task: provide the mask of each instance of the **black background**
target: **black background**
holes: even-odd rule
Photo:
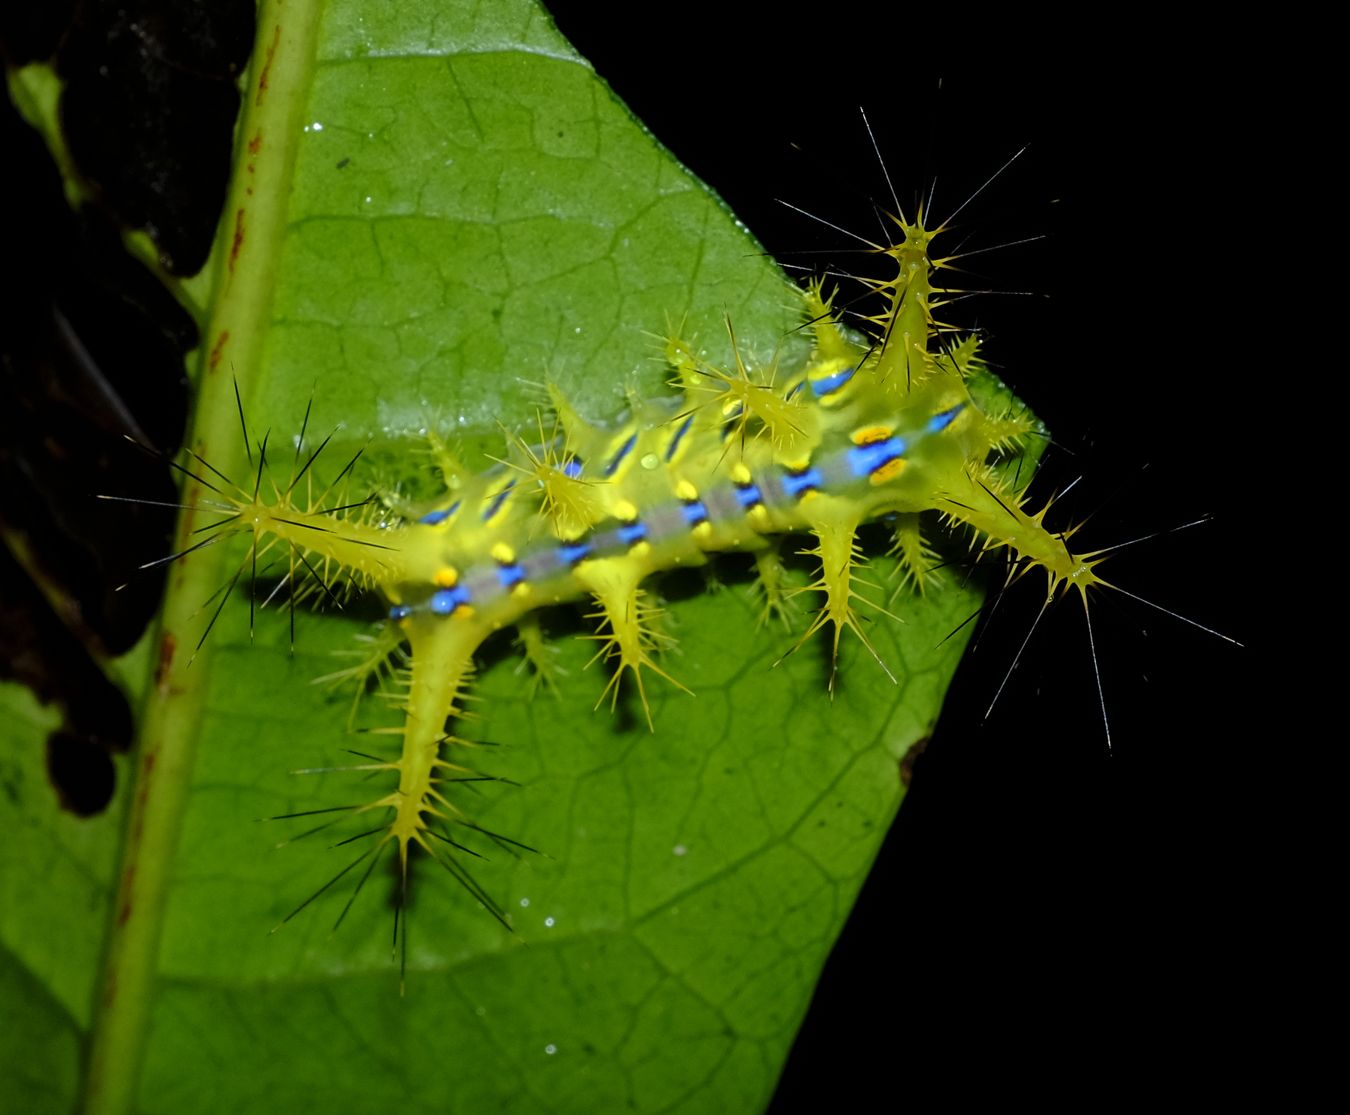
[[[851,247],[848,239],[777,203],[780,198],[866,237],[878,235],[872,204],[892,205],[858,109],[865,108],[902,205],[936,184],[933,213],[944,218],[1021,149],[1026,151],[964,210],[952,241],[974,249],[1044,234],[1038,242],[971,258],[965,286],[1032,293],[967,299],[949,316],[985,331],[987,357],[1053,430],[1042,495],[1082,477],[1061,512],[1064,525],[1093,514],[1078,543],[1101,548],[1212,515],[1212,522],[1125,550],[1101,572],[1122,587],[1247,642],[1250,622],[1241,588],[1251,577],[1239,506],[1258,450],[1245,400],[1279,324],[1262,306],[1251,258],[1260,234],[1256,209],[1241,206],[1259,172],[1244,147],[1248,87],[1236,59],[1217,64],[1207,43],[1130,24],[1090,32],[1070,24],[1012,31],[981,26],[968,10],[839,5],[813,28],[786,15],[693,4],[658,29],[590,18],[582,5],[554,6],[560,26],[647,126],[724,198],[774,255],[791,264],[831,258],[798,253]],[[1112,593],[1101,594],[1092,613],[1114,745],[1106,749],[1081,610],[1071,601],[1047,615],[989,720],[983,716],[1034,617],[1040,593],[1025,584],[1005,602],[961,672],[896,823],[826,971],[775,1098],[773,1112],[860,1110],[994,1098],[1087,1103],[1233,1079],[1230,1047],[1251,990],[1247,931],[1265,902],[1257,867],[1264,790],[1250,766],[1257,694],[1249,652]],[[866,261],[842,251],[832,262],[865,274]],[[1254,344],[1244,339],[1261,319],[1272,333]]]

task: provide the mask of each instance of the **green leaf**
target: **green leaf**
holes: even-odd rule
[[[534,693],[508,643],[488,648],[468,735],[502,744],[483,763],[521,788],[494,787],[472,800],[475,819],[542,852],[492,858],[475,875],[512,916],[508,934],[451,881],[420,864],[414,883],[407,996],[390,955],[392,878],[380,870],[335,933],[346,880],[272,935],[268,931],[353,858],[318,837],[276,848],[294,829],[255,819],[365,799],[356,775],[289,773],[342,763],[351,700],[310,684],[368,627],[369,613],[300,616],[294,653],[284,618],[263,616],[251,639],[247,599],[237,592],[195,662],[192,650],[211,613],[202,607],[239,561],[216,547],[176,565],[150,686],[125,890],[100,985],[92,926],[113,912],[113,841],[127,802],[78,835],[50,810],[37,768],[5,767],[10,829],[25,835],[6,848],[5,992],[37,1015],[48,1064],[9,1045],[26,1108],[63,1111],[76,1093],[77,1042],[93,1042],[89,1110],[192,1111],[755,1111],[767,1102],[820,970],[902,796],[900,760],[931,729],[963,639],[932,649],[977,606],[965,589],[904,605],[905,625],[877,622],[875,644],[902,682],[893,687],[857,643],[845,643],[834,701],[820,644],[779,661],[793,641],[783,630],[757,630],[758,604],[735,563],[663,585],[679,647],[667,666],[697,697],[654,686],[652,735],[631,708],[593,710],[604,682],[584,640],[561,641],[562,694]],[[746,350],[770,356],[795,322],[784,279],[722,205],[650,138],[532,4],[382,6],[347,3],[267,6],[263,14],[233,188],[215,260],[194,444],[214,465],[246,475],[232,386],[237,379],[253,431],[271,430],[273,459],[284,459],[312,400],[311,432],[343,427],[325,462],[335,473],[345,446],[371,441],[414,461],[423,428],[469,436],[532,424],[545,377],[598,418],[665,387],[653,334],[676,322],[725,353],[721,321],[729,313]],[[393,722],[371,701],[363,725]],[[89,1015],[97,984],[106,1009]]]

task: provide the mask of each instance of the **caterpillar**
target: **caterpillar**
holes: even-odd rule
[[[585,827],[583,815],[571,827],[552,825],[551,832],[564,834],[560,842],[539,838],[550,829],[547,779],[536,780],[528,776],[541,771],[528,769],[533,764],[567,763],[577,750],[576,741],[570,737],[556,740],[547,750],[526,741],[525,735],[517,731],[523,718],[536,717],[543,724],[553,719],[554,700],[543,693],[527,702],[517,704],[507,699],[519,697],[520,691],[513,689],[511,665],[503,660],[512,657],[506,639],[489,639],[482,650],[487,667],[478,691],[488,698],[479,710],[484,715],[456,731],[480,741],[496,739],[516,747],[484,748],[475,753],[474,766],[497,772],[506,764],[505,773],[524,783],[529,789],[506,792],[498,798],[487,783],[487,797],[466,806],[466,815],[483,818],[483,826],[502,836],[515,836],[559,857],[558,862],[527,856],[526,873],[533,873],[534,881],[527,886],[518,885],[517,880],[500,881],[501,853],[491,867],[486,868],[492,881],[483,892],[511,912],[511,920],[531,944],[534,957],[551,951],[541,947],[550,937],[544,926],[546,918],[558,915],[558,925],[607,926],[624,917],[629,909],[614,907],[609,896],[613,893],[602,886],[591,910],[574,902],[561,913],[562,903],[546,905],[540,895],[548,892],[550,879],[559,861],[565,861],[571,833]],[[718,594],[694,577],[683,577],[677,569],[674,573],[657,573],[639,587],[675,601],[659,620],[648,615],[650,637],[678,636],[678,643],[670,645],[671,654],[657,655],[648,649],[648,658],[697,694],[693,699],[659,678],[652,679],[644,666],[655,733],[649,733],[645,724],[644,703],[636,692],[632,669],[611,697],[617,694],[620,731],[608,735],[605,741],[610,753],[641,750],[652,762],[666,756],[672,768],[703,763],[705,755],[716,755],[720,759],[726,750],[702,747],[702,741],[686,736],[682,742],[680,730],[689,708],[716,709],[730,703],[720,688],[722,681],[707,684],[706,665],[717,649],[715,636],[700,633],[714,610],[727,626],[751,628],[758,615],[744,604],[745,584],[734,583],[730,590]],[[182,861],[187,890],[166,934],[165,970],[170,974],[201,971],[188,962],[184,941],[201,935],[201,928],[189,923],[185,911],[195,901],[211,896],[214,879],[224,875],[219,866],[192,868],[193,864],[203,862],[198,855],[203,846],[224,843],[222,860],[244,863],[258,856],[259,845],[271,842],[259,835],[259,829],[239,822],[241,816],[280,812],[283,806],[269,803],[259,807],[258,799],[279,798],[284,792],[298,798],[293,810],[316,806],[319,803],[343,804],[350,801],[351,783],[338,790],[339,775],[309,775],[299,779],[299,787],[281,791],[276,788],[288,781],[293,784],[298,780],[285,778],[287,766],[317,766],[322,760],[303,755],[291,758],[290,741],[285,726],[269,725],[260,717],[259,745],[244,758],[238,752],[222,759],[209,736],[202,749],[199,783],[206,788],[208,797],[214,791],[222,796],[235,795],[235,810],[190,818]],[[847,751],[852,741],[846,728],[833,737],[839,726],[853,724],[849,717],[858,708],[876,711],[877,694],[897,693],[845,621],[838,668],[835,665],[832,647],[836,624],[830,620],[795,654],[783,658],[810,625],[806,605],[812,593],[797,595],[790,603],[802,606],[793,635],[772,623],[753,640],[764,652],[756,659],[747,658],[743,664],[743,675],[767,675],[771,684],[784,686],[800,697],[803,723],[815,740],[824,739],[835,752]],[[306,683],[316,675],[333,671],[332,664],[317,661],[317,652],[324,649],[322,641],[316,648],[312,630],[299,632],[297,658],[288,658],[286,624],[268,630],[268,624],[259,625],[258,642],[264,645],[252,649],[254,662],[260,660],[268,664],[261,670],[248,666],[247,682],[231,690],[232,674],[243,677],[245,656],[251,649],[240,646],[246,638],[236,595],[221,614],[213,639],[211,685],[220,695],[220,705],[234,705],[244,720],[250,710],[282,710],[300,706]],[[469,1004],[482,1001],[481,985],[468,980],[471,989],[450,991],[452,980],[443,978],[451,968],[462,967],[457,960],[478,950],[477,955],[491,957],[494,949],[509,947],[490,920],[452,889],[423,886],[420,876],[408,892],[408,900],[415,903],[418,932],[408,947],[411,964],[417,968],[416,978],[410,982],[410,1001],[431,998],[434,995],[453,1000],[461,993]],[[666,341],[687,339],[694,333],[712,348],[720,349],[714,356],[701,356],[690,342],[685,346],[688,350],[688,366],[739,378],[734,354],[742,353],[747,364],[747,382],[753,386],[769,386],[766,370],[774,362],[764,354],[771,351],[774,334],[755,329],[739,304],[711,286],[697,295],[705,317],[687,332],[678,331],[685,309],[690,308],[684,296],[665,294],[657,311],[635,312],[624,319],[626,331],[667,329]],[[508,371],[491,388],[471,387],[462,394],[438,395],[433,389],[421,393],[433,400],[419,407],[415,391],[410,405],[406,394],[374,423],[362,423],[362,433],[371,428],[396,434],[394,456],[417,459],[428,447],[428,442],[405,434],[420,424],[444,430],[460,426],[452,410],[447,424],[445,410],[458,409],[459,398],[478,391],[490,399],[499,399],[503,394],[528,393],[519,381],[542,379],[553,373],[555,364],[543,356],[551,355],[550,344],[557,338],[543,333],[538,348],[543,355],[509,364]],[[244,403],[253,423],[270,425],[274,431],[293,428],[307,398],[312,393],[316,411],[330,423],[333,415],[358,423],[351,415],[363,413],[343,386],[335,386],[333,377],[324,375],[317,388],[311,386],[315,373],[307,374],[299,386],[278,386],[258,381],[253,363],[235,358],[235,369],[227,356],[216,374],[226,378],[232,369],[241,375]],[[282,978],[291,972],[340,971],[357,972],[371,958],[361,950],[367,925],[348,925],[335,944],[329,945],[324,938],[334,918],[296,919],[285,933],[268,940],[271,959],[263,962],[271,974]],[[281,907],[274,912],[284,914],[313,887],[314,857],[293,852],[266,858],[282,865],[276,870],[287,877],[270,884],[253,905],[230,906],[233,916],[216,920],[232,923],[231,929],[211,927],[207,932],[206,952],[222,958],[217,964],[223,969],[227,962],[224,958],[240,954],[224,946],[257,931],[259,908]],[[512,466],[534,466],[527,459],[526,450],[534,452],[539,464],[547,465],[550,452],[565,477],[568,471],[568,437],[547,413],[541,422],[536,416],[534,399],[505,413],[505,423],[512,438],[519,437],[519,443],[506,444],[498,433],[491,453],[512,463],[497,466],[496,478],[509,475]],[[579,374],[576,366],[563,360],[561,396],[584,426],[588,417],[613,420],[623,405],[611,382],[599,387]],[[649,847],[640,848],[631,861],[625,860],[623,845],[616,843],[610,853],[611,862],[633,865],[638,876],[664,871],[666,863],[677,869],[686,863],[692,866],[712,837],[711,826],[702,842],[685,840],[676,818],[666,828],[680,834],[667,842],[661,865],[648,853]],[[578,702],[589,709],[602,694],[608,679],[602,673],[602,661],[589,674],[580,670],[591,648],[577,658],[577,646],[564,645],[564,665],[570,672],[562,676],[566,712],[555,718],[568,724],[574,723],[571,713]],[[753,437],[753,428],[747,423],[746,454],[734,456],[734,434],[727,437],[732,446],[723,467],[730,469],[740,462],[748,471],[753,485],[763,469],[780,488],[790,470],[788,466],[801,460],[783,460],[780,466],[771,435]],[[852,613],[886,665],[906,684],[910,676],[902,671],[906,663],[904,652],[898,658],[892,634],[899,626],[879,612],[870,613],[858,603]],[[762,762],[772,762],[789,769],[795,763],[813,767],[810,777],[829,784],[838,772],[819,763],[817,751],[799,746],[774,752],[772,761],[766,748]],[[236,479],[242,479],[247,494],[254,474],[242,460],[226,462],[235,440],[209,436],[202,451],[213,464]],[[574,452],[582,463],[582,475],[565,478],[576,481],[587,479],[586,468],[603,469],[622,447],[622,441],[606,454],[611,447],[600,434],[616,436],[623,426],[588,423],[599,430],[597,447],[588,445],[588,453]],[[400,492],[390,492],[388,485],[382,485],[388,497],[381,509],[392,516],[386,522],[403,524],[392,529],[412,529],[409,521],[436,512],[450,511],[450,501],[428,510],[406,513],[406,506],[418,502]],[[440,458],[454,465],[441,471],[459,477],[462,487],[488,483],[484,467],[468,453],[457,453],[452,447]],[[308,499],[302,495],[317,472],[327,466],[323,482],[311,490],[319,494],[349,456],[337,457],[331,443],[292,490],[295,499]],[[782,357],[771,382],[784,394],[800,381],[805,382],[814,366],[811,358]],[[634,414],[649,406],[659,410],[659,398],[678,398],[685,386],[682,382],[674,390],[661,387],[663,372],[655,372],[656,362],[645,363],[646,381],[640,393],[644,405],[634,408]],[[312,452],[306,439],[305,450],[294,465],[290,446],[285,451],[286,463],[278,466],[277,435],[268,442],[267,459],[283,492]],[[904,619],[914,619],[915,610],[925,606],[907,594],[891,600],[893,585],[887,584],[877,589],[862,587],[882,607]],[[650,341],[611,340],[614,366],[624,372],[635,366],[632,353],[636,348],[644,361],[653,355],[664,356]],[[660,460],[664,448],[669,448],[660,439],[671,434],[668,422],[654,422],[643,430],[655,443],[652,453],[658,458],[658,468],[650,472],[669,482],[673,467]],[[637,512],[636,524],[647,524],[650,515],[675,507],[669,495],[632,501]],[[652,902],[644,894],[638,894],[632,909],[645,913],[656,907],[665,912],[676,905],[688,920],[694,907],[689,897],[669,906]],[[352,918],[388,919],[390,912],[370,897],[353,908]],[[867,539],[869,557],[885,551],[891,545],[884,537],[888,524],[880,523],[872,526],[875,537]],[[723,771],[723,779],[757,785],[752,761],[742,763],[736,772]],[[551,618],[557,627],[579,625],[579,610],[572,606],[559,617],[545,613],[544,626],[547,629]],[[964,354],[957,349],[950,354],[937,345],[930,354],[936,364],[952,361],[958,371]],[[743,709],[735,709],[732,735],[748,735],[753,726]],[[526,332],[518,320],[508,312],[502,326],[503,334],[514,341]],[[877,732],[889,742],[899,737],[894,721],[876,720],[883,725]],[[729,566],[733,581],[744,576],[735,571],[735,561],[716,559],[714,564],[725,577]],[[723,311],[727,309],[739,339],[733,345],[722,324]],[[755,808],[772,811],[772,804],[755,802],[752,794],[740,806],[753,816]],[[490,426],[480,407],[467,424],[478,431]],[[317,349],[312,362],[324,368],[334,358],[331,350]],[[688,971],[673,962],[667,945],[653,951],[673,970]],[[809,898],[818,908],[823,901],[820,891],[802,887],[804,909]],[[367,367],[377,368],[374,352],[357,353],[352,360]],[[721,429],[705,430],[700,433],[708,446],[720,441]],[[1016,463],[1001,481],[1021,486],[1026,472],[1016,477]],[[536,968],[530,985],[547,993],[547,980]],[[523,493],[508,496],[499,514],[510,514]],[[846,444],[853,449],[866,448],[854,444],[852,436],[858,429],[835,431],[835,437],[846,436]],[[809,386],[798,388],[797,400],[816,405]],[[385,607],[429,604],[431,595],[424,600],[411,597]],[[839,498],[840,493],[825,490],[825,486],[809,499],[817,503],[820,499]],[[398,880],[386,883],[382,875],[371,876],[396,895],[401,893]],[[953,430],[956,422],[969,421],[974,412],[969,406],[951,419]],[[328,571],[318,561],[310,561],[338,596]],[[592,716],[607,734],[610,720],[603,710]],[[325,741],[326,749],[339,746],[338,730],[330,730]],[[188,466],[218,487],[222,482],[196,465]],[[356,745],[372,754],[379,754],[381,762],[388,761],[381,747]],[[947,589],[959,589],[961,577],[954,568]],[[490,573],[502,566],[490,551],[486,552]],[[324,136],[332,137],[334,130],[332,116],[322,114],[327,126]],[[378,702],[365,702],[360,713],[378,712]],[[312,956],[324,957],[318,964],[300,964],[298,958]],[[781,290],[771,290],[768,297],[785,303],[788,300]],[[863,477],[853,478],[865,496],[873,491],[868,476],[868,487],[862,488]],[[970,610],[959,611],[945,630],[953,628]],[[380,960],[386,964],[387,942],[378,941]],[[529,1029],[528,1020],[522,1019],[511,1022],[513,1029]],[[947,432],[945,429],[930,434],[930,448]],[[257,441],[253,443],[253,466],[256,467],[261,458]],[[468,792],[475,785],[470,783],[448,787],[451,790]],[[326,510],[343,503],[337,498],[317,506]],[[350,512],[374,515],[374,504]],[[593,529],[618,530],[605,519]],[[707,974],[695,987],[703,991],[712,980]],[[745,487],[729,474],[726,482],[731,488]],[[454,567],[461,579],[472,563]],[[180,644],[179,651],[186,658],[193,643]],[[522,563],[526,546],[517,547],[517,565]],[[374,289],[376,281],[369,273],[361,280]],[[985,401],[983,407],[997,415],[996,403]],[[547,1048],[543,1035],[529,1047]],[[357,502],[364,497],[359,489],[346,502]],[[715,408],[701,407],[702,417],[708,419]],[[641,464],[641,457],[626,461],[635,470]],[[523,896],[533,901],[528,910],[519,904]],[[538,529],[546,529],[543,516],[535,516]],[[801,545],[809,548],[810,536],[792,534],[789,537],[806,537]],[[193,607],[200,607],[206,593],[198,594]],[[663,804],[642,797],[644,807]],[[829,700],[831,681],[837,691],[833,703]],[[402,619],[429,619],[423,612]],[[194,641],[201,627],[200,616],[192,634]],[[198,673],[204,673],[208,663],[199,660]],[[375,528],[375,520],[354,523]],[[809,917],[792,905],[794,916]],[[436,591],[453,591],[455,586],[436,587]],[[357,337],[357,330],[349,330],[348,342]],[[676,402],[676,415],[688,405]],[[297,573],[309,571],[297,560]],[[574,946],[580,937],[567,938],[568,945]],[[719,773],[712,769],[713,760],[707,760],[712,777]],[[181,986],[191,987],[191,979],[180,980]],[[928,416],[930,420],[947,411],[939,410]],[[359,156],[349,169],[361,167]],[[805,771],[801,771],[800,782],[808,782]],[[348,266],[359,261],[349,258],[343,261]],[[252,569],[245,567],[242,578],[248,577]],[[328,159],[326,164],[336,166],[337,159]],[[346,701],[337,702],[345,714]],[[207,608],[206,616],[214,609],[214,601]],[[672,371],[678,376],[680,359]],[[527,815],[526,828],[518,824]],[[359,1014],[363,1020],[375,1012]],[[727,676],[735,676],[736,670],[727,670]],[[567,1042],[559,1043],[565,1055]],[[213,555],[217,547],[202,552]],[[350,636],[350,622],[343,637]],[[678,344],[662,346],[678,350]],[[162,1067],[163,1053],[156,1061]],[[670,324],[663,315],[672,314]],[[289,734],[300,734],[297,726]],[[284,553],[288,544],[275,552]],[[472,870],[482,878],[476,865]],[[357,793],[366,794],[364,785]],[[502,852],[490,846],[485,850]],[[386,857],[386,864],[397,857]],[[326,867],[320,878],[328,876]],[[840,452],[852,450],[839,446]],[[733,764],[718,763],[719,768]],[[455,616],[439,617],[448,621]],[[753,751],[744,753],[753,759]],[[341,527],[344,532],[355,527]],[[191,570],[190,558],[185,567]],[[420,524],[429,528],[437,524]],[[637,445],[629,453],[637,453]]]
[[[969,529],[978,552],[1010,551],[1013,580],[1034,569],[1044,572],[1047,602],[1072,589],[1083,602],[1101,581],[1095,556],[1074,554],[1067,533],[1045,527],[1046,509],[1028,509],[1015,472],[999,467],[1040,430],[1033,416],[988,387],[974,337],[958,338],[936,317],[948,293],[933,278],[949,262],[929,249],[942,228],[926,229],[921,216],[896,218],[898,240],[874,249],[892,261],[896,275],[873,283],[883,302],[868,339],[848,335],[818,284],[803,297],[814,343],[804,368],[788,374],[746,367],[728,320],[735,362],[730,369],[710,363],[679,333],[665,339],[665,354],[681,393],[670,402],[635,400],[630,414],[610,424],[587,421],[557,389],[535,445],[516,435],[496,467],[475,473],[439,444],[434,455],[446,492],[417,517],[392,516],[366,499],[351,502],[340,485],[356,458],[316,494],[310,471],[323,450],[297,442],[293,474],[279,481],[268,471],[268,441],[261,442],[252,483],[230,483],[219,469],[185,471],[212,494],[197,510],[221,516],[204,524],[197,548],[238,532],[251,538],[245,568],[253,574],[279,543],[287,583],[311,586],[335,602],[334,579],[377,591],[388,603],[387,625],[368,660],[348,674],[357,682],[385,673],[406,644],[407,667],[397,672],[404,728],[397,758],[366,757],[352,772],[388,775],[395,784],[350,812],[392,814],[385,826],[367,831],[371,844],[332,880],[364,865],[363,882],[386,847],[396,852],[400,887],[407,888],[410,854],[415,848],[450,871],[503,922],[504,915],[469,875],[453,826],[464,826],[500,844],[507,838],[481,829],[448,796],[451,785],[482,776],[458,754],[469,745],[447,726],[462,717],[478,654],[492,634],[514,625],[533,668],[550,679],[536,614],[544,607],[585,600],[593,604],[600,648],[593,658],[611,668],[601,699],[614,708],[627,678],[652,728],[647,675],[683,688],[661,663],[669,641],[649,578],[730,552],[754,554],[766,617],[784,613],[793,595],[816,593],[822,601],[789,653],[821,632],[829,644],[829,686],[832,690],[842,634],[852,632],[893,685],[897,679],[866,636],[864,613],[886,611],[861,588],[861,527],[888,522],[903,580],[930,590],[939,563],[923,515],[936,512],[949,524]],[[818,560],[817,578],[806,588],[787,589],[777,541],[800,533],[812,539],[804,554]]]

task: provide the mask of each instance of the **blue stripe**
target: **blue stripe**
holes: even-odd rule
[[[646,526],[640,522],[620,525],[617,532],[618,536],[625,544],[632,545],[647,539],[648,531]]]
[[[762,502],[762,495],[758,487],[754,484],[736,486],[735,490],[737,498],[743,508],[750,509]]]
[[[512,480],[498,493],[493,497],[488,507],[481,516],[483,521],[489,521],[498,514],[508,496],[514,487],[516,482]]]
[[[708,520],[708,513],[705,505],[699,499],[682,503],[683,514],[689,527],[695,527]]]
[[[823,476],[817,468],[810,468],[800,472],[790,472],[782,477],[782,485],[786,494],[795,498],[807,491],[818,490],[824,483]]]
[[[941,432],[965,409],[966,403],[961,403],[944,412],[937,414],[930,418],[927,424],[927,433],[936,434]]]
[[[606,466],[604,473],[605,478],[611,477],[625,458],[632,451],[637,439],[637,434],[633,433],[623,444]]]
[[[856,368],[850,367],[838,373],[809,381],[812,392],[818,399],[833,393],[849,382],[856,372]]]
[[[512,563],[499,566],[497,573],[499,583],[503,589],[508,590],[525,580],[525,570],[519,563]]]
[[[577,542],[575,543],[565,543],[559,546],[556,552],[560,560],[569,566],[574,565],[587,558],[593,550],[593,546],[587,542]]]
[[[904,439],[893,437],[883,441],[850,449],[848,453],[848,460],[853,475],[860,478],[869,476],[892,461],[904,455],[907,447]]]
[[[400,620],[409,616],[413,610],[409,605],[395,605],[390,608],[388,613],[391,620]]]
[[[458,585],[452,588],[440,590],[433,594],[429,602],[429,608],[432,613],[438,615],[450,615],[459,607],[469,603],[472,594],[462,585]]]
[[[574,458],[569,458],[564,462],[562,470],[567,477],[575,479],[581,476],[583,467],[581,462]]]
[[[724,418],[721,437],[724,441],[740,426],[738,421],[744,413],[744,406],[741,404],[737,404],[733,411]]]
[[[667,462],[672,460],[679,446],[692,423],[693,419],[692,414],[686,418],[677,431],[669,444],[665,457]]]
[[[426,525],[437,525],[443,522],[456,512],[460,505],[460,501],[457,501],[447,509],[434,511],[427,514],[420,518],[419,522]]]

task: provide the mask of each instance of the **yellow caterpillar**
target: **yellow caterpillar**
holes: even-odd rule
[[[967,533],[978,552],[1009,550],[1015,576],[1041,570],[1047,601],[1070,589],[1083,600],[1099,581],[1092,556],[1073,553],[1068,535],[1046,529],[1044,509],[1028,509],[1007,463],[1038,430],[1034,418],[985,384],[974,338],[959,339],[938,318],[946,291],[934,281],[945,262],[929,250],[937,231],[899,217],[897,243],[876,249],[890,259],[895,275],[875,282],[884,306],[870,321],[875,335],[860,338],[843,330],[817,286],[803,300],[815,342],[803,367],[792,371],[712,366],[683,337],[671,336],[664,347],[681,395],[637,403],[626,416],[604,425],[586,420],[555,390],[549,436],[535,446],[515,437],[496,466],[474,473],[441,445],[435,454],[446,492],[418,517],[395,517],[328,485],[317,491],[310,471],[320,452],[298,444],[291,476],[272,477],[263,443],[251,482],[226,486],[222,475],[192,474],[213,496],[200,510],[219,513],[197,546],[235,532],[251,535],[248,571],[282,547],[287,582],[313,581],[331,599],[335,577],[379,593],[388,605],[387,626],[374,656],[352,675],[358,683],[389,670],[381,654],[408,656],[399,678],[402,744],[398,755],[350,768],[389,779],[372,799],[351,808],[358,817],[372,814],[368,848],[341,873],[365,862],[367,877],[383,848],[394,848],[404,889],[414,846],[440,862],[503,918],[469,874],[452,826],[476,827],[449,793],[454,782],[475,776],[456,729],[481,645],[497,631],[516,625],[532,662],[547,672],[538,626],[539,609],[580,600],[594,602],[601,658],[613,672],[604,690],[613,707],[627,675],[652,725],[644,671],[674,680],[659,653],[669,642],[649,578],[729,552],[754,554],[767,613],[782,613],[789,606],[778,542],[802,534],[819,570],[808,590],[819,610],[784,651],[798,649],[821,629],[830,643],[830,686],[843,631],[853,631],[895,682],[894,674],[872,649],[863,625],[870,602],[859,584],[860,527],[876,521],[887,525],[903,579],[919,591],[931,586],[938,563],[925,515]]]

